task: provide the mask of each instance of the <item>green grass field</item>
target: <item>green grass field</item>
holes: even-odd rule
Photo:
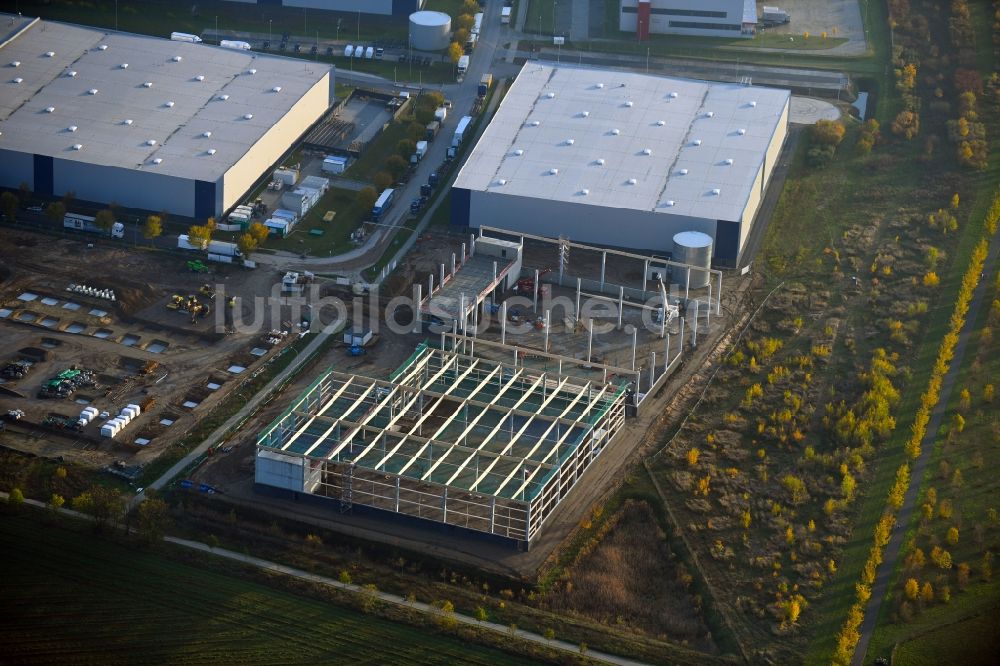
[[[155,553],[133,549],[76,531],[6,516],[0,523],[0,540],[7,555],[1,588],[0,635],[4,663],[169,663],[173,664],[264,663],[299,663],[524,664],[532,662],[429,630],[407,626],[181,563]]]
[[[936,666],[940,664],[963,664],[967,666],[995,664],[996,655],[1000,653],[1000,616],[994,611],[932,631],[900,644],[894,654],[892,663],[904,666]]]

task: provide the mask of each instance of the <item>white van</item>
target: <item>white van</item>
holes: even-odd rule
[[[247,51],[251,50],[251,45],[247,42],[243,41],[231,40],[221,40],[219,45],[224,48]]]
[[[179,41],[195,43],[201,43],[202,39],[197,35],[179,32],[172,32],[170,39],[174,41]]]
[[[352,57],[353,53],[353,45],[349,44],[345,47],[344,52],[344,56],[347,57]]]
[[[365,48],[361,45],[357,45],[355,48],[354,52],[354,56],[355,58],[359,58],[363,57],[364,49]]]
[[[365,59],[369,59],[369,60],[373,59],[374,55],[374,47],[370,46],[368,46],[365,52]]]

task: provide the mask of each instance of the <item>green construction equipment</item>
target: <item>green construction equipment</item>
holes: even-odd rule
[[[205,273],[209,272],[209,268],[200,260],[187,261],[186,265],[189,271],[200,273]]]

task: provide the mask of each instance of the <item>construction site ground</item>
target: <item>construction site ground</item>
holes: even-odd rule
[[[454,530],[446,533],[429,524],[427,529],[304,503],[299,503],[254,493],[253,487],[255,440],[258,432],[286,408],[290,399],[305,389],[321,369],[329,366],[341,371],[386,379],[422,340],[437,346],[440,336],[424,333],[397,334],[381,329],[376,343],[364,357],[348,357],[342,349],[333,349],[287,387],[283,396],[270,404],[245,423],[231,442],[239,443],[228,453],[210,458],[191,476],[196,483],[206,483],[223,492],[217,496],[223,501],[264,510],[276,516],[307,523],[516,578],[531,579],[597,502],[621,482],[626,469],[661,438],[665,427],[700,389],[717,364],[723,338],[733,335],[733,327],[743,310],[740,302],[752,278],[726,274],[721,316],[712,318],[710,329],[705,326],[696,349],[686,340],[683,362],[638,418],[629,419],[621,433],[558,506],[527,553]],[[395,285],[393,293],[410,294],[410,281],[423,279],[442,262],[450,266],[451,252],[460,252],[460,242],[468,242],[467,235],[437,234],[422,240],[390,283]],[[586,333],[559,322],[550,333],[550,349],[569,356],[586,347]],[[617,331],[601,335],[602,354],[615,363],[630,364],[631,336]],[[608,258],[606,279],[641,280],[642,266],[620,265]],[[574,270],[589,275],[600,274],[600,253],[590,258],[582,253],[575,259]],[[660,349],[663,343],[654,332],[644,332],[636,358],[644,359],[650,349]],[[545,260],[545,248],[535,248],[525,254],[538,262]],[[537,343],[537,331],[531,331],[528,342]],[[490,338],[499,337],[499,328],[495,326]],[[382,294],[381,304],[389,298]]]
[[[63,459],[99,468],[118,461],[134,469],[149,463],[189,430],[199,417],[210,410],[297,334],[294,328],[275,345],[266,343],[273,324],[286,325],[290,310],[267,299],[281,276],[270,270],[251,271],[228,265],[207,263],[209,273],[191,272],[187,266],[188,257],[99,242],[88,236],[55,237],[17,229],[0,235],[0,335],[6,343],[0,351],[0,366],[25,358],[34,362],[27,376],[0,384],[0,406],[4,414],[13,409],[25,412],[19,421],[8,420],[0,444],[36,455]],[[113,439],[100,437],[100,417],[81,430],[41,426],[49,415],[74,421],[88,404],[113,416],[129,403],[149,405]],[[71,366],[94,371],[97,386],[80,387],[69,399],[37,399],[38,390],[50,379]],[[192,322],[189,313],[165,307],[176,296],[194,295],[213,312]],[[236,295],[236,308],[244,321],[253,321],[256,308],[261,308],[261,329],[226,333],[233,320],[225,299]],[[115,291],[115,301],[66,290],[72,284]],[[206,284],[220,295],[214,300],[198,291]],[[137,447],[136,439],[147,439],[148,443]]]

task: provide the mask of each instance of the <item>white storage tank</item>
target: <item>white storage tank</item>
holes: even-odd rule
[[[425,51],[438,51],[447,48],[449,44],[451,29],[451,17],[446,13],[434,11],[418,11],[409,16],[409,45],[414,49]]]
[[[703,288],[709,286],[711,275],[709,271],[713,248],[713,239],[705,233],[694,231],[684,231],[674,235],[673,261],[690,265],[694,267],[690,272],[690,288]],[[673,271],[673,281],[679,285],[683,286],[687,285],[687,270],[674,266]]]

